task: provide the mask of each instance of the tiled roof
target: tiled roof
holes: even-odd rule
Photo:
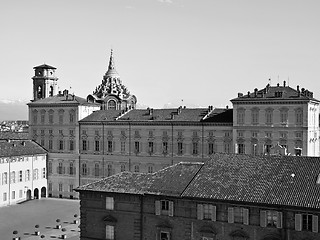
[[[94,111],[93,113],[81,120],[79,121],[82,122],[101,121],[112,121],[116,119],[121,114],[121,110],[97,110],[99,111]]]
[[[119,193],[142,194],[171,195],[169,196],[180,196],[188,184],[199,170],[203,164],[201,163],[181,163],[179,164],[173,166],[175,167],[168,167],[159,171],[155,173],[139,173],[123,172],[119,174],[111,176],[102,180],[92,183],[78,187],[76,191],[93,191],[114,192]]]
[[[27,140],[28,138],[28,132],[20,132],[4,131],[0,131],[0,139],[13,139],[11,140],[17,139],[15,140],[19,139],[23,139]]]
[[[57,69],[55,67],[45,64],[40,65],[33,68],[35,69],[37,68],[50,69]]]
[[[11,141],[4,140],[0,140],[0,157],[22,156],[26,156],[38,154],[45,154],[48,152],[47,151],[35,142],[31,140],[9,140]]]
[[[69,94],[65,95],[59,94],[54,96],[41,99],[38,100],[27,104],[33,106],[31,105],[44,104],[42,105],[51,104],[71,104],[88,105],[95,105],[99,106],[98,104],[92,103],[87,102],[87,100],[83,98]]]
[[[210,112],[206,118],[201,121],[205,122],[212,122],[229,123],[233,123],[233,109],[226,109],[216,108],[211,112]]]
[[[214,154],[212,158],[204,163],[180,163],[167,168],[152,174],[123,173],[104,179],[100,181],[79,187],[78,191],[94,191],[117,192],[136,194],[152,194],[170,196],[176,196],[208,200],[243,202],[247,203],[314,208],[320,208],[320,184],[316,183],[320,173],[320,158],[316,157],[272,156],[259,156],[228,154]]]
[[[266,99],[270,100],[274,99],[276,100],[280,99],[287,100],[295,100],[293,99],[302,100],[314,100],[319,101],[314,98],[313,97],[313,93],[307,90],[303,89],[294,89],[288,86],[273,86],[267,85],[266,87],[262,89],[255,92],[248,93],[238,97],[231,100],[231,102],[242,101],[262,100]],[[278,92],[282,93],[281,95],[277,95],[276,93],[280,93]]]

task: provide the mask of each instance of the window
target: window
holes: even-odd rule
[[[75,185],[71,184],[69,186],[69,192],[73,192],[74,186]]]
[[[21,169],[19,172],[19,180],[17,181],[22,182],[23,176]]]
[[[193,155],[198,155],[198,142],[193,142],[192,144],[193,148],[192,151]]]
[[[268,125],[272,125],[273,121],[273,110],[271,109],[267,109],[265,115],[266,124]]]
[[[154,143],[152,142],[148,142],[148,150],[149,154],[153,154],[154,150]]]
[[[63,140],[59,140],[59,150],[63,150],[64,148],[63,144],[64,146],[63,141]]]
[[[203,220],[204,219],[209,220],[216,221],[216,206],[214,206],[211,204],[197,204],[197,217],[199,220]]]
[[[51,110],[49,110],[49,123],[52,124],[53,122],[53,111]]]
[[[137,141],[135,141],[134,145],[135,149],[134,147],[135,151],[135,153],[139,153],[140,151],[140,143]]]
[[[44,178],[46,178],[46,169],[44,168],[42,168],[42,178],[46,179]]]
[[[33,172],[33,180],[37,180],[39,177],[39,173],[38,169],[34,169]]]
[[[52,150],[53,148],[53,143],[52,139],[49,139],[49,145],[48,143],[49,147],[49,150]]]
[[[51,174],[52,174],[52,163],[50,160],[48,163],[48,173]]]
[[[69,174],[71,175],[75,175],[75,171],[74,164],[75,163],[71,162],[69,164]]]
[[[166,231],[160,231],[160,240],[170,240],[170,233]]]
[[[257,131],[253,131],[252,134],[252,138],[258,138],[258,132]]]
[[[280,123],[284,125],[287,125],[288,123],[288,110],[286,109],[281,109],[280,112]]]
[[[58,165],[57,173],[60,174],[64,174],[63,167],[63,163],[61,162],[59,162]]]
[[[45,113],[43,112],[41,112],[41,116],[40,117],[42,125],[43,123],[44,125],[45,119]]]
[[[140,165],[135,165],[134,168],[134,172],[139,172],[140,171],[139,166]]]
[[[243,143],[239,143],[238,146],[238,153],[241,154],[245,154],[245,145]]]
[[[153,166],[148,166],[148,173],[153,173]]]
[[[124,153],[125,151],[125,142],[123,140],[121,143],[121,152]]]
[[[30,170],[26,170],[25,175],[26,182],[27,181],[31,180],[30,179]]]
[[[74,140],[70,139],[69,142],[69,150],[72,151],[74,150]]]
[[[156,215],[164,215],[173,216],[173,201],[166,200],[163,200],[159,201],[155,201],[155,211]]]
[[[183,153],[183,143],[182,142],[178,142],[178,150],[177,154],[180,155],[184,154]]]
[[[231,153],[231,143],[226,141],[224,143],[224,152],[227,153]]]
[[[23,194],[22,190],[19,190],[19,198],[22,198]]]
[[[162,143],[163,153],[163,154],[167,154],[168,152],[168,141],[167,143],[166,141]]]
[[[82,175],[85,176],[87,175],[87,164],[86,163],[82,163]]]
[[[215,143],[214,142],[210,142],[209,144],[208,142],[208,154],[210,155],[214,153],[215,153]]]
[[[125,164],[121,164],[120,169],[121,172],[124,172],[126,167],[125,168]]]
[[[11,197],[13,201],[15,198],[15,191],[12,191],[12,197]]]
[[[280,212],[272,210],[267,210],[265,211],[260,211],[260,226],[263,227],[273,227],[282,228],[282,212]]]
[[[237,114],[237,123],[240,124],[244,124],[245,116],[245,110],[243,109],[238,109]]]
[[[83,151],[87,151],[87,140],[82,140],[82,149]]]
[[[113,150],[113,142],[112,141],[108,141],[108,148],[107,150],[110,154]]]
[[[108,109],[111,109],[116,110],[116,102],[114,100],[110,100],[108,103]]]
[[[15,173],[15,171],[12,171],[11,174],[10,179],[10,183],[15,183],[16,179],[14,178],[16,178]]]
[[[5,171],[2,175],[2,184],[4,185],[8,183],[8,173],[6,172]]]
[[[59,112],[59,124],[63,124],[63,112]]]
[[[63,190],[63,184],[61,183],[59,183],[59,187],[58,188],[59,192],[62,192]]]
[[[318,216],[316,215],[305,213],[301,214],[295,214],[295,230],[298,231],[307,231],[318,232]]]
[[[45,131],[44,130],[40,130],[41,137],[42,136],[46,135],[45,134]]]
[[[5,191],[3,194],[3,201],[7,201],[7,193]]]
[[[259,110],[257,109],[253,109],[251,113],[252,120],[252,124],[255,125],[257,125],[259,122]]]
[[[69,130],[69,134],[70,136],[74,136],[74,130]]]
[[[109,240],[114,240],[114,226],[110,225],[106,225],[106,239]]]
[[[114,198],[112,197],[106,197],[106,209],[109,210],[114,210]]]
[[[107,169],[107,175],[110,176],[112,175],[113,169],[112,168],[112,164],[108,164]]]
[[[249,211],[247,208],[237,207],[229,207],[228,210],[228,223],[239,223],[247,225],[249,224]]]
[[[296,125],[302,125],[303,123],[303,113],[302,109],[298,109],[298,111],[297,109],[295,113],[296,119]]]
[[[95,142],[95,151],[100,151],[100,142],[101,141],[97,140]]]
[[[153,134],[154,136],[153,131],[149,131],[149,136],[148,134],[149,138],[153,138]]]
[[[272,138],[272,132],[265,132],[265,136],[268,138]]]
[[[302,132],[296,132],[295,136],[297,137],[295,138],[302,138]]]
[[[75,118],[74,114],[75,116],[75,112],[74,111],[70,111],[69,115],[69,119],[70,123],[74,123]]]
[[[36,124],[37,124],[37,113],[39,112],[35,111],[33,113],[33,123]]]
[[[99,164],[97,163],[95,163],[94,173],[95,177],[98,177],[99,175],[99,169],[100,171]]]
[[[52,191],[52,182],[49,182],[48,185],[48,191]]]

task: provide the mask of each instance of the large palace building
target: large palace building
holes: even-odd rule
[[[268,155],[273,154],[307,156],[320,156],[319,133],[319,101],[313,97],[313,93],[303,88],[292,88],[285,83],[274,86],[268,85],[260,90],[256,89],[251,93],[243,94],[239,93],[237,98],[232,99],[233,108],[216,108],[212,106],[205,108],[190,108],[183,106],[173,109],[136,109],[137,98],[123,85],[115,68],[113,53],[111,53],[108,69],[100,85],[85,99],[71,94],[66,90],[62,92],[57,92],[57,79],[54,66],[44,65],[34,67],[35,73],[33,80],[33,99],[29,104],[29,137],[48,150],[48,196],[70,198],[78,198],[78,194],[73,191],[75,187],[124,171],[151,173],[182,161],[197,162],[209,159],[213,153],[232,153],[256,155]]]

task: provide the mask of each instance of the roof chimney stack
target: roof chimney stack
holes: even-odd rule
[[[283,86],[286,87],[286,81],[283,81]]]

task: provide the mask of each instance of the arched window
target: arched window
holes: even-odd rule
[[[108,109],[111,109],[116,110],[116,102],[114,100],[110,100],[108,103]]]

